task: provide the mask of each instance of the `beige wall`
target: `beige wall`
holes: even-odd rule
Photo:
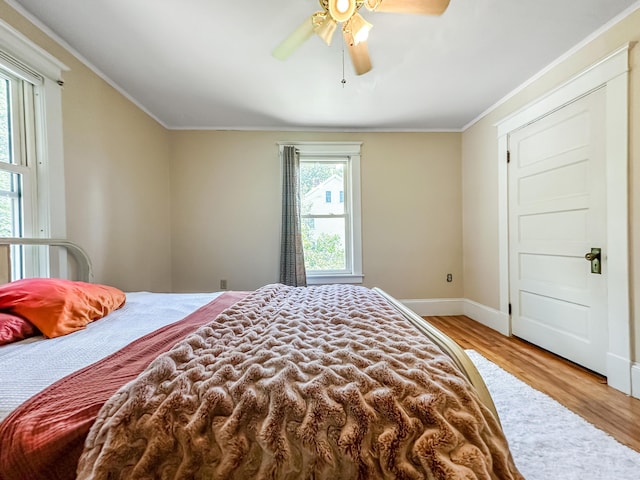
[[[499,305],[498,260],[498,198],[497,193],[498,163],[496,123],[552,89],[567,81],[573,76],[628,42],[640,41],[640,10],[636,12],[574,54],[464,132],[462,143],[463,225],[464,293],[466,298],[497,309]],[[636,303],[640,296],[640,284],[633,280],[640,277],[640,259],[637,254],[640,235],[640,197],[637,193],[640,188],[640,64],[640,49],[636,46],[630,52],[630,167],[631,255],[632,307],[634,318],[634,331],[640,331],[640,317]],[[633,335],[636,351],[640,353],[640,337]]]
[[[67,51],[49,38],[4,2],[0,2],[0,18],[11,25],[68,66],[71,70],[64,74],[65,85],[62,95],[67,223],[67,237],[84,247],[92,258],[96,281],[115,285],[126,290],[148,290],[165,291],[171,289],[170,255],[169,166],[168,132],[160,125],[102,80]]]
[[[277,141],[363,141],[361,169],[363,249],[363,267],[366,286],[379,286],[398,298],[456,298],[462,295],[461,182],[461,133],[342,133],[176,131],[171,133],[172,219],[173,288],[177,291],[218,289],[220,279],[227,279],[229,289],[253,289],[278,280],[280,212],[280,169]],[[454,283],[446,283],[446,273],[453,273]]]

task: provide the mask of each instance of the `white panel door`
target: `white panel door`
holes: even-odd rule
[[[515,335],[597,372],[606,374],[606,353],[608,341],[607,312],[606,210],[605,145],[605,90],[598,90],[510,134],[509,139],[510,163],[508,167],[509,183],[510,299],[512,307],[512,331]],[[591,263],[584,257],[593,248],[601,248],[601,274],[591,273]]]

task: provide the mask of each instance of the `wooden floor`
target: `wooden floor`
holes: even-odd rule
[[[531,386],[547,394],[594,425],[610,434],[620,442],[640,452],[640,400],[626,395],[607,386],[605,378],[515,337],[507,337],[464,316],[452,316],[448,317],[423,317],[456,341],[465,349],[473,349]]]

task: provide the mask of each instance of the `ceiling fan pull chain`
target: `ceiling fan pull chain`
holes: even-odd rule
[[[342,87],[344,88],[347,82],[345,76],[345,57],[344,46],[344,42],[343,40],[342,51],[342,81],[341,79]]]

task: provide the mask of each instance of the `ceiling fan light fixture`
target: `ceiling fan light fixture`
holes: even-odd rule
[[[346,22],[355,13],[356,9],[356,0],[328,0],[328,9],[331,16],[336,22]]]
[[[336,3],[336,8],[342,13],[346,12],[349,8],[349,0],[338,0]]]
[[[373,25],[366,21],[359,13],[355,13],[344,27],[345,32],[350,41],[350,45],[357,45],[362,42],[364,42],[368,39],[369,33],[373,26]]]
[[[314,32],[330,47],[332,39],[335,31],[337,27],[337,23],[330,15],[318,13],[314,17]]]

